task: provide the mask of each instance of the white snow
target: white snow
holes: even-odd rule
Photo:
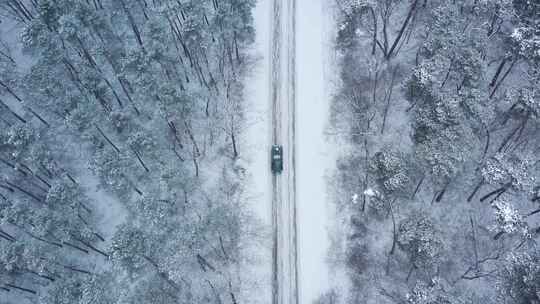
[[[270,38],[270,19],[271,15],[270,6],[271,0],[258,0],[254,13],[254,19],[256,34],[255,48],[254,52],[258,59],[256,66],[252,73],[247,77],[245,91],[249,111],[246,116],[247,124],[247,129],[244,135],[243,141],[244,149],[243,156],[248,162],[247,168],[252,182],[250,186],[252,194],[255,196],[252,201],[255,210],[257,214],[266,224],[270,224],[271,200],[269,163],[270,121],[270,107],[269,94],[270,74],[269,70],[270,62],[269,56]]]
[[[128,217],[128,213],[125,207],[117,198],[98,186],[99,182],[98,177],[93,174],[86,168],[81,168],[81,170],[77,172],[77,177],[85,187],[86,193],[90,199],[96,213],[97,223],[98,230],[105,239],[105,243],[99,245],[104,248],[110,245],[118,226],[126,221]]]
[[[105,243],[98,243],[98,247],[103,248],[107,248],[111,243],[118,226],[122,224],[128,219],[129,215],[128,211],[118,197],[108,191],[99,185],[99,178],[89,167],[88,162],[92,157],[91,150],[87,143],[82,142],[73,135],[65,134],[65,143],[63,154],[64,159],[72,166],[70,169],[74,177],[80,184],[89,200],[94,212],[94,217],[97,230],[100,234],[105,239]]]
[[[370,197],[374,197],[378,196],[378,192],[377,192],[371,188],[366,189],[363,193],[365,195]]]
[[[358,197],[359,197],[357,193],[354,193],[351,199],[352,199],[352,204],[357,204],[358,202]]]
[[[330,12],[325,10],[324,0],[298,0],[296,13],[297,31],[296,61],[297,65],[297,171],[298,245],[299,281],[300,304],[310,304],[332,285],[329,281],[329,268],[326,262],[328,253],[329,239],[327,228],[331,213],[329,209],[328,192],[325,176],[327,170],[334,166],[335,160],[333,156],[335,147],[325,139],[325,128],[328,122],[330,98],[326,89],[328,79],[324,75],[329,43],[326,33],[328,29],[327,22]]]
[[[246,272],[246,275],[257,277],[243,278],[244,284],[242,299],[246,300],[251,303],[268,303],[271,298],[271,237],[269,228],[271,224],[271,190],[269,166],[270,119],[270,102],[269,98],[270,82],[270,74],[269,70],[270,60],[269,52],[270,48],[270,32],[271,0],[259,0],[254,11],[254,23],[256,34],[255,48],[253,52],[258,58],[255,69],[245,79],[245,93],[249,111],[246,116],[246,129],[242,136],[241,147],[241,155],[247,162],[246,168],[249,182],[248,188],[249,203],[257,218],[261,220],[265,229],[263,233],[265,242],[256,257],[250,257],[259,263],[261,268]],[[262,279],[256,286],[252,285],[254,279]]]

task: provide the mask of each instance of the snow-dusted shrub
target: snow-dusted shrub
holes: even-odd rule
[[[420,268],[428,267],[436,263],[442,249],[442,241],[439,236],[432,221],[427,215],[420,213],[414,213],[399,223],[398,237],[397,241],[399,248],[406,252],[414,266]]]
[[[416,283],[414,287],[406,296],[407,304],[456,304],[461,303],[456,300],[452,295],[447,292],[441,278],[435,277],[428,283],[420,281]]]
[[[373,173],[377,182],[379,188],[385,196],[388,195],[392,196],[402,194],[405,192],[410,184],[410,164],[406,155],[398,151],[390,149],[384,149],[376,153],[372,159],[370,169]]]
[[[499,272],[498,290],[503,301],[507,303],[526,304],[533,304],[540,303],[540,256],[538,252],[530,253],[511,253],[506,259],[506,264]]]
[[[492,207],[495,209],[495,213],[496,223],[491,229],[499,234],[505,233],[506,234],[516,234],[526,238],[530,237],[529,227],[525,219],[513,205],[504,198],[499,198],[492,203]]]

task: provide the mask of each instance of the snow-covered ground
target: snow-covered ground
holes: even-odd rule
[[[270,62],[269,54],[270,44],[271,0],[258,0],[254,13],[254,24],[256,32],[256,39],[254,53],[258,60],[254,69],[247,77],[245,84],[246,101],[248,105],[248,112],[246,116],[246,131],[242,140],[244,152],[242,157],[246,159],[250,183],[248,187],[249,202],[257,218],[261,220],[265,230],[263,234],[265,241],[257,254],[255,258],[261,268],[255,270],[256,276],[261,280],[257,285],[257,294],[253,296],[253,290],[245,290],[246,298],[257,303],[270,303],[271,298],[271,237],[270,233],[271,217],[271,186],[269,166],[269,154],[271,130],[269,93],[270,89],[270,74],[269,70]]]
[[[269,163],[270,129],[270,111],[269,92],[270,76],[269,69],[270,61],[269,56],[270,12],[271,0],[259,0],[254,12],[256,36],[255,48],[254,52],[259,59],[253,72],[246,82],[246,93],[249,110],[247,117],[247,128],[245,140],[246,151],[245,156],[249,162],[248,169],[251,175],[252,181],[251,189],[254,196],[252,200],[253,206],[257,214],[266,224],[270,224],[271,200]]]
[[[328,59],[330,43],[328,33],[330,29],[330,12],[324,0],[298,0],[296,16],[297,40],[296,52],[297,72],[297,132],[296,136],[297,156],[297,170],[298,248],[300,304],[311,304],[320,294],[325,292],[332,284],[329,279],[329,268],[326,262],[329,243],[327,228],[333,212],[329,209],[328,190],[325,176],[328,170],[333,169],[335,162],[335,147],[325,139],[325,129],[329,119],[330,93],[328,84],[331,78],[324,75],[327,70],[326,64],[333,61]]]

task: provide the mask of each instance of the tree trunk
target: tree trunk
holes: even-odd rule
[[[504,58],[499,65],[494,76],[491,81],[489,85],[490,87],[494,87],[503,68],[507,61],[507,60],[508,59]]]
[[[0,99],[0,104],[5,108],[16,118],[21,122],[23,123],[27,123],[28,122],[10,108],[9,107],[4,101]]]
[[[118,147],[111,141],[99,127],[100,126],[95,125],[95,126],[98,131],[105,139],[114,149],[119,155],[120,151]]]
[[[197,157],[201,156],[199,147],[191,130],[190,125],[186,122],[188,121],[184,121],[184,124],[186,128],[186,132],[192,142],[194,149],[196,157]]]
[[[140,115],[140,111],[139,110],[135,104],[129,92],[126,87],[126,85],[124,82],[125,80],[117,76],[117,79],[120,84],[120,85],[130,104],[133,108],[137,115],[138,116]]]
[[[241,61],[239,50],[237,38],[237,33],[238,32],[234,31],[234,39],[235,53],[237,61],[239,65],[242,63],[242,59]]]
[[[38,114],[35,111],[28,107],[24,107],[27,109],[39,120],[48,127],[50,127],[50,124]]]
[[[498,82],[493,90],[490,95],[489,98],[492,98],[496,92],[497,90],[504,81],[515,65],[517,61],[518,60],[513,60],[511,65],[507,70],[499,82]]]
[[[170,130],[174,136],[177,143],[181,150],[182,149],[184,148],[184,147],[182,143],[181,139],[178,134],[178,131],[174,122],[172,121],[167,121],[167,123],[169,127]]]
[[[208,268],[214,272],[216,272],[216,268],[207,261],[202,255],[198,254],[197,253],[196,257],[199,264],[204,273],[205,272],[206,272]]]
[[[424,180],[426,176],[424,175],[426,174],[423,174],[414,191],[411,197],[411,199],[414,199],[420,188],[423,183]]]
[[[230,278],[228,283],[229,287],[229,291],[231,298],[232,304],[238,304],[236,297],[233,291],[232,284],[230,280]]]
[[[443,197],[446,192],[448,185],[449,187],[450,182],[447,182],[445,186],[443,188],[437,195],[435,199],[436,202],[440,202],[441,201]]]
[[[375,55],[377,43],[377,38],[378,26],[377,17],[374,10],[370,5],[369,7],[373,20],[374,28],[372,44],[372,50],[371,54],[374,55]]]
[[[505,232],[503,231],[501,231],[497,233],[493,238],[495,240],[497,240],[505,234]]]
[[[506,185],[504,186],[499,188],[488,193],[482,197],[480,198],[480,202],[482,202],[486,200],[490,197],[494,195],[496,195],[500,193],[504,193],[507,189],[508,186]]]
[[[232,122],[230,123],[234,126],[231,126],[231,137],[233,153],[233,159],[237,159],[239,154],[237,148],[236,138],[235,136],[234,123]]]
[[[223,304],[219,293],[211,282],[207,279],[205,279],[207,283],[210,287],[216,298],[216,300],[217,304]]]
[[[17,185],[11,183],[7,181],[4,182],[10,187],[16,189],[30,197],[37,201],[41,203],[45,203],[44,198],[41,198],[36,195]]]
[[[108,79],[104,76],[103,77],[103,78],[107,85],[111,90],[111,91],[117,102],[120,108],[123,108],[123,104],[119,96],[114,88]]]
[[[8,287],[22,291],[36,295],[38,293],[34,290],[18,286],[13,284],[7,283],[3,284]]]
[[[389,89],[385,95],[385,106],[383,116],[383,120],[381,130],[381,134],[384,134],[387,119],[387,115],[389,111],[391,103],[391,99],[393,90],[394,83],[396,74],[397,66],[393,68],[390,85]]]
[[[406,278],[406,282],[408,282],[410,278],[410,277],[415,269],[416,269],[416,267],[413,262]]]
[[[540,208],[536,210],[531,212],[528,214],[527,213],[527,217],[540,213]]]
[[[487,126],[486,127],[484,123],[483,125],[484,126],[486,133],[486,142],[485,144],[483,153],[482,158],[483,159],[485,158],[488,152],[490,144],[491,138],[490,132]]]
[[[67,242],[63,241],[62,243],[67,246],[80,251],[84,253],[89,254],[89,251],[74,244]]]
[[[513,130],[503,141],[499,147],[497,151],[497,152],[501,152],[511,139],[518,131],[518,130],[522,128],[522,126],[521,124]]]
[[[195,176],[198,177],[199,175],[199,165],[197,159],[197,157],[195,156],[193,156],[193,162],[195,170]]]
[[[4,87],[8,93],[16,99],[17,99],[18,102],[22,102],[22,99],[16,94],[15,93],[9,86],[0,80],[0,85]]]
[[[395,216],[393,208],[393,203],[394,203],[393,201],[390,205],[390,209],[391,213],[393,228],[393,237],[391,251],[390,249],[389,255],[393,255],[394,254],[397,242],[397,236],[396,225]]]
[[[0,238],[1,238],[13,243],[14,242],[16,241],[12,239],[1,233],[0,234]]]
[[[63,265],[64,268],[72,271],[84,274],[91,275],[92,275],[92,272],[85,270],[81,269],[71,266],[67,265]]]
[[[474,197],[477,192],[482,186],[484,183],[484,179],[482,178],[480,182],[477,184],[473,190],[473,192],[468,196],[467,201],[468,202],[470,202]]]
[[[108,259],[111,257],[106,253],[103,251],[98,249],[89,243],[79,238],[74,238],[78,241],[95,252],[103,256]]]
[[[133,32],[139,45],[143,52],[145,52],[145,50],[141,36],[141,34],[139,30],[131,13],[125,4],[124,0],[119,0],[125,13],[126,13],[127,17]]]
[[[444,87],[446,83],[449,78],[451,71],[452,68],[454,63],[454,56],[451,61],[444,79],[443,82],[442,82],[440,87],[441,89],[444,88]]]
[[[418,1],[419,0],[414,0],[409,10],[406,18],[401,28],[388,53],[386,56],[386,59],[390,59],[403,34],[416,8]]]
[[[177,291],[180,291],[180,287],[171,279],[167,273],[162,271],[159,269],[159,265],[149,257],[147,256],[143,256],[143,258],[153,266],[155,270],[161,278],[165,280],[171,287]]]
[[[219,234],[219,239],[221,251],[222,251],[226,260],[229,260],[229,257],[225,249],[225,248],[221,234]]]
[[[134,153],[139,163],[147,173],[151,171],[149,169],[146,165],[142,159],[138,151],[137,150],[132,148],[132,150]]]

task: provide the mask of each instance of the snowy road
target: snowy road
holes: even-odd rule
[[[273,240],[272,253],[272,304],[310,304],[329,288],[329,270],[326,261],[329,240],[326,228],[328,217],[325,173],[335,162],[332,152],[333,146],[327,142],[323,134],[328,120],[329,102],[327,86],[324,80],[327,36],[325,31],[327,27],[329,14],[325,13],[324,0],[261,0],[269,2],[270,28],[265,30],[269,34],[268,45],[269,60],[268,65],[271,133],[269,144],[283,145],[284,169],[281,175],[273,175],[271,179],[271,216]]]
[[[274,0],[272,4],[271,49],[271,62],[270,66],[271,76],[271,87],[270,94],[272,109],[272,143],[283,145],[284,157],[284,167],[283,174],[272,176],[272,192],[273,262],[273,273],[272,284],[273,304],[298,304],[296,237],[296,200],[295,159],[295,79],[296,75],[295,52],[295,18],[296,0]]]

